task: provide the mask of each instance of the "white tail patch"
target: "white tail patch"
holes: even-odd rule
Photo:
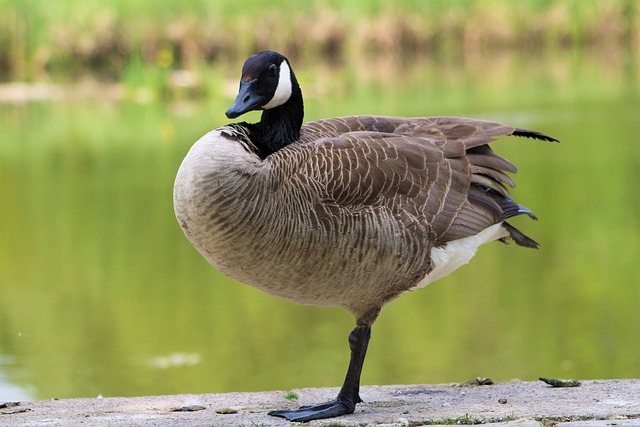
[[[434,267],[432,271],[419,283],[412,290],[423,287],[439,279],[448,275],[460,267],[468,263],[475,254],[479,246],[486,243],[494,241],[509,235],[508,231],[502,227],[502,223],[498,223],[487,228],[475,235],[449,242],[444,246],[433,248],[431,252],[431,260]]]
[[[290,97],[292,93],[291,71],[286,60],[283,60],[280,66],[279,75],[279,79],[278,84],[273,97],[268,103],[263,106],[263,109],[268,109],[277,107],[287,102]]]

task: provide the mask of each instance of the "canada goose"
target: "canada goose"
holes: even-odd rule
[[[557,140],[541,133],[480,120],[450,117],[414,118],[359,116],[325,119],[303,124],[303,95],[288,60],[278,52],[264,51],[248,58],[243,66],[239,94],[225,115],[232,119],[252,110],[263,110],[260,123],[233,123],[210,131],[193,145],[180,167],[174,187],[174,205],[177,218],[188,239],[208,262],[226,275],[275,296],[303,304],[344,307],[354,315],[357,324],[349,336],[351,357],[344,383],[336,399],[328,403],[268,413],[294,421],[307,421],[352,413],[359,399],[360,376],[372,326],[384,305],[407,290],[423,287],[469,262],[479,246],[490,241],[511,239],[520,246],[535,248],[539,245],[504,220],[523,213],[534,219],[535,215],[509,197],[507,189],[515,184],[505,172],[516,173],[516,168],[508,161],[494,153],[488,145],[496,136],[513,135],[549,141]]]

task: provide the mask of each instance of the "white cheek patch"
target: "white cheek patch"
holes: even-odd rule
[[[292,93],[291,73],[290,69],[286,60],[283,60],[280,66],[279,75],[279,79],[278,84],[273,97],[269,102],[262,107],[264,109],[268,109],[277,107],[287,102],[290,97]]]

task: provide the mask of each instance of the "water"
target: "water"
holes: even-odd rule
[[[307,386],[338,386],[342,381],[348,359],[347,335],[354,322],[342,309],[299,306],[276,299],[218,274],[190,247],[173,217],[171,196],[174,175],[189,146],[209,129],[227,122],[222,115],[233,99],[239,64],[218,83],[220,95],[200,102],[146,103],[93,99],[0,105],[0,198],[0,400],[63,397],[121,396],[284,389]],[[507,138],[493,147],[520,167],[514,197],[539,215],[540,221],[517,220],[517,226],[543,244],[539,252],[496,243],[484,247],[470,265],[425,289],[404,296],[387,306],[375,325],[362,383],[379,384],[465,381],[482,375],[498,381],[535,380],[539,377],[622,378],[640,377],[640,192],[639,103],[638,58],[627,53],[565,52],[540,56],[497,56],[465,61],[408,60],[353,63],[331,68],[326,64],[306,64],[296,67],[306,97],[307,119],[362,113],[397,115],[458,115],[489,119],[543,131],[560,139],[561,144]]]

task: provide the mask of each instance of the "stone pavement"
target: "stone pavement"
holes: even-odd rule
[[[541,382],[511,382],[488,385],[414,385],[366,386],[361,389],[361,396],[365,403],[359,404],[354,414],[327,420],[308,422],[309,427],[322,426],[414,426],[430,424],[449,424],[466,425],[482,423],[486,425],[524,427],[545,426],[571,427],[640,426],[640,379],[622,380],[597,380],[583,381],[579,387],[555,388]],[[156,396],[127,398],[117,397],[49,400],[0,403],[0,426],[234,426],[288,426],[293,424],[285,420],[268,416],[266,412],[272,409],[292,408],[305,404],[312,404],[330,400],[337,394],[338,389],[327,388],[293,390],[299,398],[295,401],[286,400],[284,391],[191,395]]]

